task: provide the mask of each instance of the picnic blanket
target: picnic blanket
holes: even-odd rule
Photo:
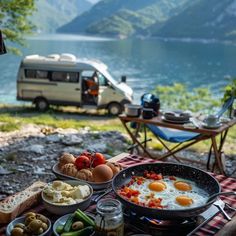
[[[228,222],[220,212],[216,216],[201,228],[193,235],[197,236],[206,236],[214,235]],[[154,163],[159,161],[146,157],[145,157],[134,155],[128,155],[118,161],[122,166],[127,167],[143,163]],[[236,179],[227,177],[222,175],[217,175],[213,174],[214,176],[219,182],[223,191],[236,191]],[[41,204],[29,210],[36,212],[38,212],[44,214],[51,219],[52,223],[53,224],[59,217],[51,214],[46,211],[43,206],[43,204]],[[236,208],[236,198],[231,196],[222,196],[221,199],[232,207]],[[96,211],[96,204],[92,204],[86,211],[91,213],[95,213]],[[0,225],[0,236],[4,236],[5,234],[6,225]],[[132,232],[126,224],[126,234],[124,235],[130,235],[133,233]],[[113,193],[112,193],[105,197],[115,197]]]

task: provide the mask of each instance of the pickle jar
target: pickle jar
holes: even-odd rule
[[[95,229],[96,231],[96,235],[105,236],[123,236],[124,234],[124,221],[123,216],[122,207],[121,203],[117,200],[109,198],[110,199],[104,199],[100,200],[97,204],[96,211],[95,223],[96,225]]]

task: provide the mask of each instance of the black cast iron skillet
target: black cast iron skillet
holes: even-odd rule
[[[112,183],[112,187],[118,198],[127,208],[132,210],[137,213],[143,215],[159,219],[163,219],[174,220],[192,217],[196,216],[208,209],[213,203],[217,197],[214,198],[210,201],[205,204],[198,207],[182,209],[173,210],[163,209],[157,209],[146,207],[141,206],[128,201],[122,197],[118,194],[117,190],[130,181],[132,176],[142,176],[145,170],[150,171],[155,171],[156,173],[160,173],[164,176],[173,176],[178,177],[195,182],[198,187],[206,191],[210,196],[221,191],[219,183],[216,179],[206,172],[196,168],[186,165],[171,163],[152,163],[150,164],[142,164],[133,166],[123,170],[117,174],[114,178]]]

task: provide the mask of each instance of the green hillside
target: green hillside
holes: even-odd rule
[[[147,28],[148,28],[157,21],[162,22],[168,19],[175,14],[179,13],[190,0],[144,0],[135,0],[135,2],[132,0],[102,0],[91,8],[89,11],[84,13],[77,17],[67,24],[59,28],[57,32],[74,33],[85,33],[116,36],[119,35],[129,36],[135,34],[144,34]]]
[[[65,0],[37,0],[36,3],[37,10],[34,15],[30,18],[37,28],[37,31],[42,32],[55,32],[57,28],[72,20],[75,17],[79,15],[83,12],[89,9],[92,5],[89,1],[85,0],[69,0],[71,1]]]
[[[151,29],[151,34],[154,36],[181,38],[217,39],[224,40],[236,40],[236,0],[226,0],[222,1],[216,0],[195,0],[192,6],[191,6],[182,12],[178,15],[168,20],[161,28],[157,25]]]

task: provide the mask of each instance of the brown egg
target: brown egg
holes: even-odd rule
[[[113,173],[111,168],[105,164],[101,164],[101,165],[95,167],[92,172],[93,176],[94,182],[105,182],[111,180],[113,176]]]
[[[113,173],[113,176],[120,172],[121,168],[121,166],[117,163],[107,161],[106,164],[108,166],[112,169]]]
[[[70,163],[74,164],[75,162],[75,157],[71,154],[67,153],[63,153],[59,159],[59,168],[62,168],[63,165]]]

